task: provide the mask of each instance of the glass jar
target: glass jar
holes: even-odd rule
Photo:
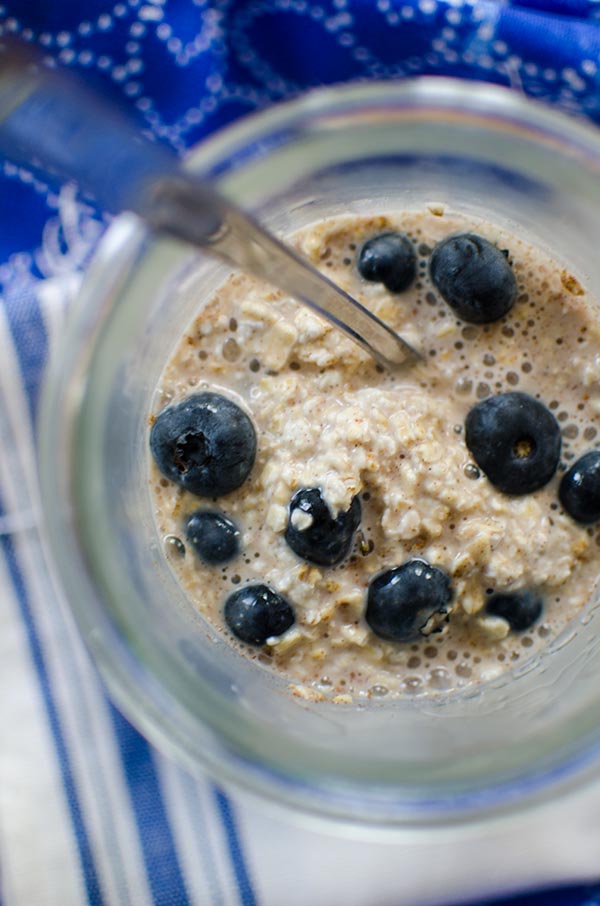
[[[309,702],[291,695],[286,681],[230,649],[186,599],[168,565],[154,522],[148,482],[148,420],[154,388],[180,335],[227,273],[227,267],[184,245],[150,236],[138,219],[125,214],[114,221],[101,244],[71,316],[67,334],[51,365],[41,419],[40,469],[49,547],[80,629],[118,706],[161,749],[225,782],[305,813],[383,828],[427,828],[480,822],[528,806],[598,774],[600,751],[600,644],[598,601],[592,600],[581,617],[540,655],[498,679],[458,693],[350,706]],[[401,210],[433,202],[501,225],[548,249],[600,299],[600,134],[587,126],[497,87],[440,79],[424,79],[408,82],[346,86],[316,92],[244,120],[193,149],[186,164],[282,236],[327,215]]]

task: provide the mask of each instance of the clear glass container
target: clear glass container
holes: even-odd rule
[[[188,602],[170,570],[154,525],[148,482],[148,415],[159,374],[182,332],[227,273],[226,267],[181,244],[151,237],[136,218],[124,214],[113,222],[99,249],[71,315],[67,334],[51,365],[41,418],[40,468],[48,543],[60,578],[82,634],[114,698],[127,716],[160,748],[216,778],[302,812],[382,828],[428,828],[488,821],[597,776],[600,763],[600,642],[598,602],[592,600],[582,617],[541,655],[499,679],[461,693],[351,706],[308,702],[290,695],[287,682],[231,650]],[[316,92],[242,121],[192,150],[186,163],[282,236],[325,215],[412,208],[434,201],[501,225],[548,249],[600,299],[600,133],[502,88],[440,79],[408,82],[355,85]]]

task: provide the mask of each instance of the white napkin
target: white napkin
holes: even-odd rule
[[[600,783],[530,813],[483,829],[426,836],[420,833],[377,840],[357,830],[352,838],[340,828],[307,826],[296,815],[267,812],[235,793],[229,798],[207,779],[194,779],[154,751],[107,701],[101,684],[47,570],[37,530],[39,514],[27,365],[36,350],[28,349],[27,363],[15,339],[15,322],[0,305],[0,728],[0,905],[5,906],[217,906],[241,903],[245,906],[414,906],[465,902],[539,886],[600,877]],[[13,286],[12,313],[35,292],[50,342],[61,329],[66,299],[75,291],[79,280],[65,267],[66,276]],[[590,891],[586,906],[600,903],[600,888]]]

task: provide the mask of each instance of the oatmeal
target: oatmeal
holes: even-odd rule
[[[202,310],[167,363],[157,394],[154,419],[167,409],[184,419],[183,401],[203,408],[202,418],[217,418],[220,398],[244,440],[238,447],[222,435],[218,494],[209,480],[199,488],[166,479],[153,462],[151,484],[158,528],[171,564],[191,602],[247,656],[287,676],[296,694],[339,701],[451,690],[486,681],[528,659],[555,637],[586,603],[596,583],[598,540],[593,519],[576,521],[563,489],[565,472],[578,458],[594,449],[600,422],[600,326],[593,305],[578,281],[538,249],[486,223],[432,209],[395,216],[334,218],[298,233],[292,241],[320,269],[423,353],[420,363],[393,373],[387,372],[338,330],[296,302],[246,276],[233,275]],[[459,234],[480,242],[515,289],[508,310],[490,323],[479,323],[447,294],[431,260],[445,239]],[[356,260],[370,238],[401,233],[414,249],[413,271],[401,292],[387,279],[362,278]],[[522,463],[534,462],[519,489],[504,493],[485,452],[486,438],[525,417],[537,428],[522,432],[509,451],[518,480]],[[406,589],[410,607],[390,629],[389,603],[400,587]],[[253,593],[260,598],[262,625],[246,623]],[[177,456],[200,455],[186,434]],[[420,589],[427,585],[430,603],[421,607]],[[477,418],[485,427],[477,436]]]

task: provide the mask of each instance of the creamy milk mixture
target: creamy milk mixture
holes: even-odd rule
[[[257,432],[257,457],[250,476],[240,488],[214,501],[199,498],[168,481],[152,463],[151,482],[157,525],[171,565],[190,600],[240,651],[288,677],[296,695],[339,701],[453,690],[490,679],[532,657],[565,627],[588,600],[596,581],[599,537],[594,527],[581,526],[563,512],[556,495],[561,475],[574,459],[597,444],[600,425],[600,327],[593,304],[575,278],[557,266],[546,254],[496,227],[433,207],[418,212],[376,217],[345,216],[322,222],[295,235],[294,244],[322,271],[424,353],[421,363],[395,375],[387,373],[344,335],[304,307],[248,277],[233,275],[202,310],[175,350],[164,371],[155,400],[154,413],[206,388],[233,398],[250,416]],[[464,420],[474,404],[492,395],[516,390],[540,399],[556,417],[562,432],[561,462],[555,477],[541,490],[515,498],[499,492],[475,465],[464,441]],[[447,235],[474,232],[507,251],[519,288],[514,308],[499,321],[485,326],[459,320],[428,280],[427,262],[433,247]],[[449,574],[454,592],[450,613],[437,632],[407,643],[390,642],[376,636],[364,619],[367,586],[372,576],[415,557],[422,558]],[[348,558],[330,569],[302,561],[284,541],[290,498],[301,487],[320,487],[333,513],[346,509],[358,494],[363,516]],[[241,643],[227,630],[222,613],[225,598],[242,585],[261,582],[285,596],[294,608],[296,620],[292,628],[258,648]],[[364,281],[356,270],[356,254],[367,238],[388,230],[402,231],[412,240],[418,259],[416,281],[404,292],[393,295],[380,284]],[[224,566],[205,566],[184,538],[184,518],[201,507],[220,510],[237,523],[242,537],[241,555]],[[513,632],[505,621],[485,614],[485,598],[497,590],[537,588],[545,599],[542,616],[527,632]]]

